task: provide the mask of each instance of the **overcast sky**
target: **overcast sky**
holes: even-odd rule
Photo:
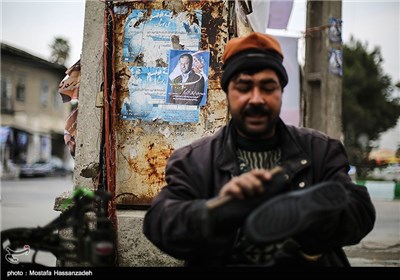
[[[79,59],[81,52],[83,32],[85,1],[81,0],[2,0],[2,6],[2,41],[11,44],[48,60],[51,51],[49,47],[54,37],[59,36],[66,38],[71,44],[71,56],[68,63],[72,64]],[[342,4],[343,38],[346,44],[351,34],[357,39],[368,43],[371,49],[376,46],[380,46],[384,60],[384,70],[395,80],[400,80],[400,0],[362,0],[344,0]],[[294,6],[288,27],[288,32],[301,36],[305,28],[306,0],[294,0]]]
[[[2,20],[2,41],[13,46],[45,59],[49,59],[51,52],[50,45],[55,37],[63,37],[69,41],[71,49],[70,58],[67,62],[66,66],[70,66],[80,58],[83,38],[83,31],[85,7],[85,0],[42,0],[38,1],[26,0],[0,0],[2,7],[1,22]]]
[[[71,55],[65,66],[70,66],[80,58],[82,45],[84,18],[85,0],[80,0],[1,0],[1,22],[2,26],[0,36],[1,41],[36,55],[45,59],[49,59],[51,51],[50,46],[55,36],[64,37],[69,41],[71,48]],[[383,65],[384,72],[390,76],[394,82],[400,81],[400,0],[342,0],[342,27],[344,44],[348,41],[352,34],[356,39],[368,44],[370,50],[379,46],[384,60]],[[298,45],[305,44],[302,35],[305,30],[306,12],[306,0],[294,0],[294,6],[286,33],[300,37]],[[400,132],[397,131],[398,140],[400,137]]]

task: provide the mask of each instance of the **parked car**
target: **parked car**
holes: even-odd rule
[[[383,168],[375,168],[373,171],[372,176],[377,179],[385,180],[390,181],[400,182],[400,164],[394,163],[396,164],[390,164]]]
[[[51,159],[47,160],[41,160],[37,161],[32,164],[26,164],[20,167],[20,177],[34,177],[57,176],[64,176],[72,173],[72,170],[66,168],[63,162],[60,158],[56,157],[52,157]]]

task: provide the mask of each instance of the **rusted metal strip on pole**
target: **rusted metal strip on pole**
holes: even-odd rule
[[[116,102],[115,79],[115,56],[114,33],[114,26],[115,22],[111,3],[107,1],[104,14],[104,44],[103,63],[104,71],[103,69],[104,93],[104,118],[105,148],[106,181],[107,183],[106,189],[112,194],[112,198],[109,203],[108,208],[108,214],[115,228],[117,228],[116,210],[115,201],[115,170],[116,166],[115,153],[115,132],[113,128],[116,122]]]

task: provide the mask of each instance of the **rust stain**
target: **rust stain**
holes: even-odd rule
[[[167,160],[171,154],[174,148],[169,147],[165,147],[161,145],[156,145],[153,143],[151,143],[145,155],[145,158],[148,165],[148,169],[144,171],[147,175],[147,181],[150,186],[156,186],[160,187],[164,184],[165,168]]]
[[[139,183],[142,187],[140,191],[134,190],[133,191],[135,193],[134,197],[127,197],[126,193],[133,193],[131,188],[129,191],[119,190],[119,195],[123,194],[119,200],[121,204],[127,203],[127,200],[136,202],[134,204],[145,204],[150,201],[160,190],[165,184],[165,167],[167,160],[173,151],[174,149],[170,146],[164,143],[156,142],[151,142],[146,146],[134,147],[138,149],[138,150],[143,149],[143,154],[138,154],[133,157],[126,155],[126,151],[122,150],[119,153],[121,157],[125,159],[126,163],[129,167],[130,171],[134,176],[123,183],[126,184],[133,184],[135,185]]]
[[[209,79],[213,90],[214,89],[219,88],[219,80],[222,73],[222,60],[221,58],[226,41],[227,35],[227,24],[225,19],[220,16],[225,8],[223,3],[216,4],[211,2],[207,2],[203,8],[204,8],[202,16],[202,32],[201,49],[210,49],[210,64]],[[211,83],[215,80],[218,83]]]
[[[120,205],[131,205],[142,206],[146,206],[150,205],[153,199],[154,199],[154,195],[141,195],[137,196],[133,194],[125,193],[117,197],[116,198],[116,203]]]

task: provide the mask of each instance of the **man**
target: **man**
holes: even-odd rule
[[[205,81],[203,76],[194,72],[192,68],[193,64],[193,58],[191,54],[185,53],[180,56],[179,61],[179,66],[182,74],[174,78],[171,84],[171,91],[169,95],[169,103],[181,104],[190,105],[199,105],[203,97],[204,93]]]
[[[222,87],[227,94],[228,108],[233,120],[213,135],[176,150],[169,158],[166,169],[166,185],[155,198],[145,216],[143,228],[145,236],[160,249],[190,266],[350,266],[342,247],[356,244],[372,230],[375,220],[375,210],[366,188],[354,184],[348,174],[349,164],[345,150],[340,142],[312,129],[300,128],[284,124],[279,115],[281,110],[283,90],[289,80],[283,64],[283,55],[278,41],[271,36],[259,33],[252,33],[248,36],[229,40],[222,58],[223,63]]]

